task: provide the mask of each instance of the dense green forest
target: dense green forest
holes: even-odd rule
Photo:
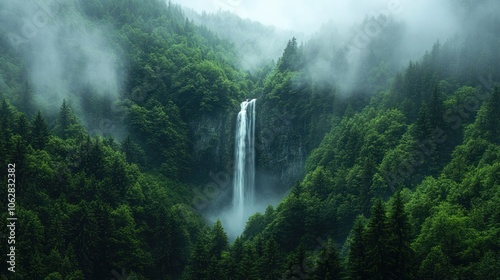
[[[0,279],[335,279],[498,279],[500,268],[500,89],[496,81],[500,81],[500,18],[493,14],[477,16],[482,10],[468,7],[470,1],[456,2],[456,7],[466,7],[463,33],[445,41],[439,41],[416,60],[404,62],[396,54],[403,39],[404,25],[393,20],[356,55],[357,67],[349,63],[353,52],[321,34],[302,44],[299,38],[290,38],[280,57],[252,70],[242,67],[241,52],[235,44],[187,18],[179,5],[157,0],[84,0],[71,2],[57,1],[57,17],[31,38],[22,35],[22,21],[0,27],[0,142],[1,220],[7,223],[8,178],[15,172],[15,274],[7,270],[9,227],[1,231],[2,269]],[[235,119],[241,100],[258,98],[257,137],[257,192],[281,194],[279,203],[251,216],[243,232],[233,240],[219,219],[214,223],[205,215],[228,203],[231,189],[216,176],[230,174],[233,155]],[[98,29],[106,30],[105,57],[116,62],[120,84],[114,93],[107,93],[88,69],[86,47],[77,40]],[[58,88],[42,88],[33,69],[33,56],[43,52],[36,42],[46,34],[73,39],[56,39],[63,63],[61,76],[71,82]],[[215,190],[206,190],[215,181],[219,183]],[[252,29],[251,23],[245,22],[245,29]],[[478,6],[489,1],[474,1]]]

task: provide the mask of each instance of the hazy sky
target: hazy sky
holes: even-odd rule
[[[354,23],[358,23],[368,14],[378,14],[382,12],[387,12],[396,17],[419,21],[434,22],[434,28],[447,30],[450,26],[450,22],[446,19],[449,15],[448,0],[437,1],[427,0],[332,0],[326,1],[322,0],[172,0],[174,2],[193,9],[199,12],[203,11],[214,12],[220,9],[232,11],[243,18],[248,18],[269,25],[273,25],[279,28],[309,33],[317,31],[322,24],[332,20],[338,27],[342,28],[350,26]],[[439,23],[434,21],[440,19]]]
[[[363,2],[379,2],[379,0],[373,1],[364,0],[355,2],[343,0],[339,1],[315,1],[293,0],[193,0],[174,0],[173,2],[192,8],[199,12],[203,11],[214,12],[220,9],[232,11],[243,18],[248,18],[269,25],[273,25],[279,28],[305,32],[316,30],[326,21],[330,19],[335,19],[335,21],[344,21],[347,15],[352,18],[355,13],[359,15],[359,8]]]

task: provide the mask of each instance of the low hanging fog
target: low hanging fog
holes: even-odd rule
[[[498,1],[488,0],[435,1],[427,0],[365,0],[353,2],[348,0],[328,1],[312,1],[294,0],[290,1],[200,0],[178,0],[173,2],[185,7],[185,15],[199,25],[205,25],[224,39],[231,41],[240,52],[240,66],[251,71],[279,58],[288,40],[295,37],[313,57],[309,66],[312,72],[320,77],[326,73],[334,73],[340,69],[339,63],[327,63],[339,53],[345,54],[349,70],[344,72],[342,79],[337,80],[339,88],[347,92],[358,79],[360,57],[368,55],[370,43],[385,36],[398,32],[393,48],[392,64],[403,67],[412,59],[417,59],[437,41],[443,42],[461,33],[474,28],[474,21],[487,13],[495,13],[499,7]],[[85,114],[86,108],[91,104],[85,104],[84,96],[92,94],[101,99],[109,99],[111,104],[120,96],[124,84],[126,60],[120,55],[120,46],[112,46],[107,39],[110,34],[110,28],[83,16],[78,1],[51,0],[47,1],[25,1],[5,0],[0,3],[0,31],[7,36],[13,48],[24,56],[35,100],[47,112],[59,107],[63,99],[67,99],[90,129],[98,129],[103,125]],[[315,48],[306,48],[313,44]]]
[[[345,0],[329,1],[316,1],[312,2],[300,0],[284,1],[272,1],[216,0],[212,1],[192,0],[179,0],[175,2],[204,15],[198,16],[188,13],[194,20],[211,28],[222,37],[230,39],[239,47],[239,42],[252,45],[266,58],[272,57],[266,53],[276,53],[276,49],[283,49],[283,42],[276,40],[286,34],[289,40],[293,35],[301,42],[306,42],[312,38],[318,37],[328,45],[332,44],[341,45],[349,44],[359,32],[372,36],[378,33],[385,27],[383,23],[371,23],[364,25],[362,21],[368,17],[389,17],[398,22],[404,23],[407,46],[411,48],[412,57],[429,48],[439,39],[445,40],[462,29],[460,21],[464,8],[455,1],[447,0],[437,2],[429,0],[418,1],[414,0],[366,0],[353,2]],[[268,28],[269,33],[258,33],[238,32],[241,26],[230,26],[219,23],[231,16],[227,14],[234,14],[248,21],[257,22]],[[331,34],[323,34],[327,30],[335,33]],[[242,53],[244,61],[247,53]],[[325,35],[333,35],[333,38]]]
[[[70,104],[91,132],[102,134],[120,134],[116,131],[109,131],[109,122],[98,120],[86,113],[93,105],[89,104],[90,96],[102,100],[107,100],[112,109],[116,109],[116,103],[122,89],[124,76],[123,69],[124,62],[117,51],[119,47],[111,46],[107,38],[110,34],[107,26],[103,26],[83,16],[77,1],[64,1],[60,0],[42,1],[25,1],[5,0],[0,3],[0,29],[6,36],[15,52],[24,58],[33,94],[33,98],[38,107],[50,116],[53,112],[57,112],[64,99]],[[108,108],[102,108],[104,113]]]
[[[495,13],[499,8],[499,2],[487,0],[436,1],[426,0],[364,0],[355,2],[346,0],[328,1],[305,1],[301,0],[283,1],[275,1],[215,0],[211,1],[193,0],[172,1],[187,8],[186,15],[196,23],[206,26],[223,38],[232,42],[239,51],[242,67],[252,71],[272,61],[276,61],[282,53],[287,41],[294,37],[301,43],[306,45],[305,51],[311,53],[308,59],[313,75],[323,76],[327,73],[338,74],[335,83],[344,95],[355,89],[353,85],[363,78],[359,68],[373,49],[380,48],[380,43],[386,43],[391,50],[392,56],[385,58],[395,72],[408,65],[409,61],[418,59],[438,41],[443,43],[474,28],[475,22],[487,13]],[[341,61],[334,61],[339,55],[343,57]],[[332,80],[332,75],[327,75],[326,80]],[[341,63],[345,63],[349,66],[343,69]]]

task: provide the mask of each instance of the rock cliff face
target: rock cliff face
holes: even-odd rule
[[[192,173],[196,175],[195,181],[205,183],[211,179],[211,174],[215,174],[230,171],[229,166],[233,159],[234,155],[234,125],[237,111],[233,112],[221,113],[215,116],[203,116],[190,124],[190,131],[191,135],[193,152],[192,159],[193,160],[192,167],[197,170]]]
[[[203,116],[194,121],[189,124],[192,153],[191,173],[193,177],[191,181],[195,186],[193,190],[194,196],[191,205],[200,212],[206,214],[213,211],[218,211],[222,208],[229,206],[231,201],[232,187],[232,164],[234,155],[234,124],[237,111],[232,112],[221,112],[213,116]]]
[[[262,101],[257,107],[257,137],[256,141],[257,165],[257,176],[256,181],[258,193],[265,194],[270,192],[277,193],[282,193],[286,191],[293,185],[294,181],[302,177],[304,170],[304,165],[307,154],[305,139],[305,135],[302,135],[294,124],[295,116],[291,115],[279,108],[274,108]]]

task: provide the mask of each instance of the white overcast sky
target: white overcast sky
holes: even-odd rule
[[[446,20],[450,12],[447,4],[448,0],[435,1],[431,0],[173,0],[171,1],[198,11],[215,12],[220,9],[232,11],[241,17],[257,21],[267,25],[272,25],[282,29],[287,29],[295,31],[310,33],[318,30],[322,24],[332,21],[342,28],[350,26],[355,23],[359,23],[367,14],[377,14],[383,11],[395,11],[389,7],[399,6],[398,11],[394,16],[416,21],[415,23],[433,24],[433,29],[438,28],[448,29],[453,23]]]
[[[367,5],[361,5],[362,2],[383,2],[378,0],[372,1],[367,0],[349,1],[344,0],[338,1],[316,1],[312,0],[308,1],[300,0],[176,0],[172,1],[200,12],[202,11],[215,12],[220,9],[232,11],[241,17],[257,21],[267,25],[272,25],[282,29],[286,29],[304,32],[309,32],[317,29],[325,22],[331,19],[339,23],[348,19],[352,21],[353,17],[362,18],[362,14],[360,14],[360,7],[367,9]]]

